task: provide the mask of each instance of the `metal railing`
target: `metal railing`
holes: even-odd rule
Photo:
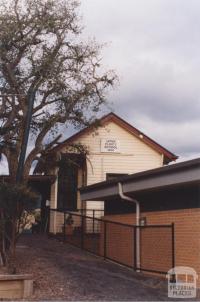
[[[50,234],[53,230],[55,236],[64,242],[74,245],[104,258],[132,268],[136,270],[158,273],[162,274],[166,274],[169,269],[175,266],[175,251],[174,228],[174,224],[166,225],[152,225],[138,226],[116,222],[95,217],[95,213],[89,216],[73,212],[50,209],[50,216],[54,217],[54,225],[56,225],[56,229],[52,230],[50,228]],[[137,230],[139,227],[140,245],[140,267],[137,266],[136,255],[136,246],[137,242],[136,237],[138,233]],[[72,224],[68,224],[70,216]]]
[[[77,214],[85,215],[86,216],[90,216],[96,218],[101,218],[99,217],[104,216],[104,210],[98,209],[83,209],[85,208],[79,209],[73,209],[75,210],[69,209],[57,208],[56,210],[60,212],[69,212]],[[55,209],[50,209],[53,210]]]

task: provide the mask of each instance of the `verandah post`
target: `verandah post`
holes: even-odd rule
[[[172,238],[172,268],[176,267],[175,266],[175,240],[174,227],[174,223],[171,224]]]
[[[107,245],[107,241],[106,243],[107,239],[106,236],[107,238],[107,223],[108,222],[104,221],[104,259],[106,259],[106,255]]]
[[[93,235],[94,233],[94,226],[95,220],[94,222],[95,214],[95,210],[91,210],[93,211]]]
[[[133,259],[134,257],[133,262],[134,269],[136,272],[137,268],[138,270],[137,265],[136,255],[137,251],[136,244],[137,230],[136,232],[137,227],[135,226],[133,226],[134,233],[133,234],[133,246],[134,244],[133,253]]]
[[[84,215],[81,215],[81,248],[84,249]]]
[[[63,231],[63,241],[66,242],[66,212],[64,212],[64,218]]]

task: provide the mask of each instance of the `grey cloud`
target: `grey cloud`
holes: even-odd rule
[[[179,156],[190,157],[193,153],[200,157],[200,140],[198,139],[200,130],[200,123],[197,121],[190,121],[181,123],[171,122],[166,124],[160,122],[155,119],[152,119],[144,115],[137,114],[133,116],[129,115],[128,117],[128,121],[137,127],[146,134],[152,138],[171,151],[175,153]]]
[[[196,1],[189,2],[182,0],[180,6],[180,1],[161,0],[134,0],[118,1],[116,6],[116,0],[103,1],[96,0],[92,1],[87,0],[83,6],[85,13],[85,19],[88,33],[94,33],[99,40],[106,41],[112,41],[104,51],[104,62],[109,65],[115,68],[119,75],[121,82],[121,86],[117,94],[114,94],[115,100],[110,97],[116,106],[120,108],[126,106],[134,108],[134,112],[143,112],[152,117],[165,122],[174,120],[179,121],[198,118],[200,111],[200,80],[199,71],[200,63],[199,54],[200,38],[199,34],[200,22],[198,13],[200,6],[200,2]],[[93,14],[88,14],[92,6],[93,10]]]
[[[85,24],[84,37],[96,37],[97,41],[108,43],[103,52],[103,63],[106,67],[115,69],[120,79],[120,87],[108,95],[108,100],[112,103],[111,107],[118,114],[164,146],[181,156],[181,160],[200,156],[200,142],[199,138],[200,128],[200,36],[199,32],[200,26],[200,0],[81,0],[80,12],[83,16],[83,23]],[[62,129],[64,139],[75,131],[71,129]],[[6,170],[6,165],[4,161],[0,166],[0,173]]]
[[[114,105],[124,110],[128,108],[127,113],[131,111],[138,114],[145,114],[150,117],[156,119],[160,122],[167,123],[171,121],[181,122],[192,119],[199,119],[200,111],[200,89],[199,80],[196,78],[192,79],[192,72],[180,72],[175,71],[169,66],[158,68],[154,65],[148,64],[145,65],[141,64],[139,68],[129,73],[130,76],[122,80],[120,90],[115,92],[110,98]]]
[[[157,141],[185,158],[198,155],[200,144],[198,140],[198,134],[200,130],[200,58],[199,54],[200,46],[200,37],[199,33],[200,23],[199,13],[200,9],[200,0],[194,0],[102,0],[84,0],[82,4],[83,19],[86,25],[85,35],[95,36],[101,42],[109,42],[103,53],[103,61],[106,65],[115,69],[119,75],[121,84],[118,90],[109,95],[109,99],[113,104],[113,109],[134,125],[144,130]]]

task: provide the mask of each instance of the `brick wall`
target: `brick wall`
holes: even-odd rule
[[[106,225],[106,244],[104,245],[105,224],[102,221],[101,225],[100,248],[100,255],[105,256],[124,265],[130,266],[133,267],[134,263],[134,230],[132,227],[115,224],[107,222]]]
[[[154,270],[163,272],[167,272],[173,266],[172,259],[172,231],[171,227],[154,227],[150,228],[140,228],[140,250],[141,268],[150,270]]]
[[[198,275],[200,276],[200,208],[195,209],[173,210],[169,211],[147,212],[141,214],[141,217],[146,217],[148,225],[155,224],[170,224],[174,221],[175,227],[175,266],[189,266],[195,269]],[[170,265],[170,256],[168,246],[171,242],[171,237],[169,232],[157,229],[153,232],[150,228],[141,230],[141,247],[144,246],[141,250],[141,262],[142,266],[146,266],[150,269],[156,268],[161,265],[166,271]],[[124,232],[116,234],[109,238],[111,241],[110,246],[109,255],[116,257],[116,249],[121,249],[120,244],[126,247],[127,253],[119,253],[118,258],[121,258],[121,262],[127,262],[130,256],[129,255],[132,251],[132,241],[127,239],[131,235],[128,235]],[[120,222],[132,225],[135,224],[135,214],[124,214],[120,215],[115,215],[103,216],[107,220]],[[198,286],[200,286],[200,277],[198,281]]]

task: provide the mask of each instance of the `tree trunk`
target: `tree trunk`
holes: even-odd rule
[[[11,244],[10,248],[11,256],[12,260],[14,260],[16,255],[16,228],[17,222],[15,218],[12,221],[12,227],[11,240]]]
[[[2,222],[1,226],[0,239],[0,249],[1,261],[1,265],[6,266],[7,264],[6,250],[5,243],[5,233],[4,218],[4,214],[2,209],[0,212],[0,218]]]
[[[11,183],[15,183],[16,181],[16,177],[18,165],[18,155],[14,152],[10,152],[8,156],[7,157],[9,172],[10,179]]]
[[[30,171],[32,163],[33,162],[28,162],[26,161],[24,165],[23,175],[22,180],[23,184],[27,185],[25,184],[27,184]]]

